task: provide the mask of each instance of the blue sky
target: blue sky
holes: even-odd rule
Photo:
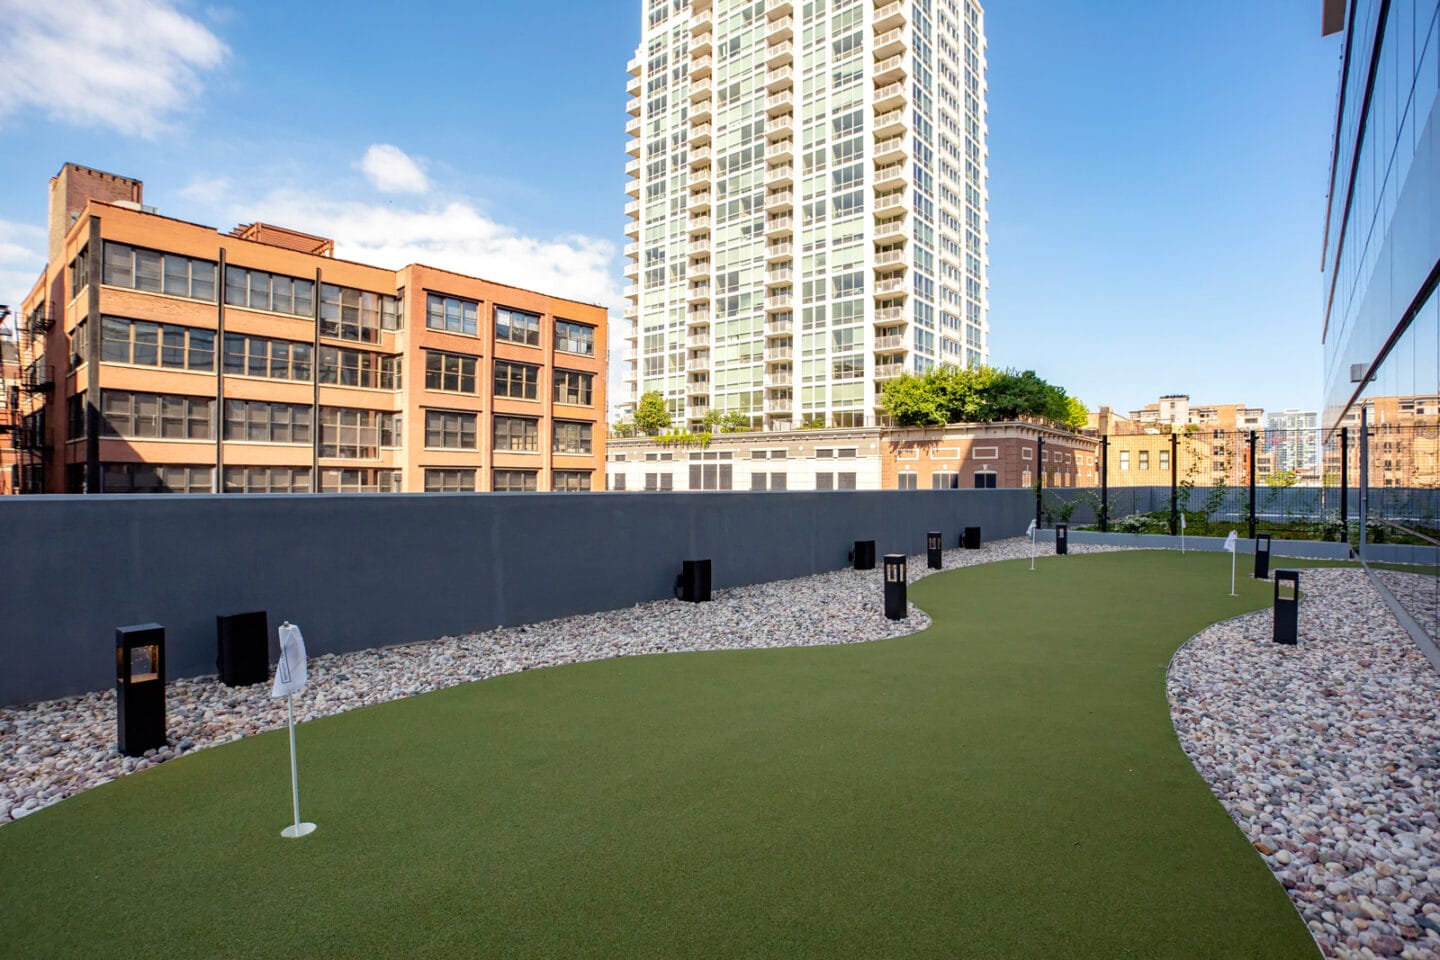
[[[619,308],[622,284],[625,65],[640,34],[638,0],[556,0],[542,4],[408,2],[282,3],[259,0],[225,6],[166,0],[0,0],[0,138],[0,302],[16,303],[43,264],[46,181],[68,160],[139,178],[162,213],[223,228],[258,218],[337,238],[340,256],[394,266],[419,260]],[[1206,5],[1125,0],[992,0],[986,5],[989,49],[991,361],[1037,371],[1092,406],[1136,407],[1166,392],[1189,392],[1196,401],[1316,407],[1320,391],[1320,247],[1340,40],[1319,37],[1319,0],[1227,1]]]

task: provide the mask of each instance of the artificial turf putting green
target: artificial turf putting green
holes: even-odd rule
[[[935,575],[912,587],[910,598],[934,616],[932,629],[906,638],[851,646],[653,656],[605,661],[503,677],[309,723],[299,728],[303,812],[320,830],[299,842],[278,836],[291,815],[284,731],[198,753],[107,785],[0,828],[0,955],[20,957],[820,957],[1313,958],[1319,954],[1280,887],[1183,754],[1170,724],[1163,680],[1172,651],[1207,624],[1267,605],[1271,586],[1241,578],[1238,598],[1228,597],[1228,556],[1164,551],[1101,554],[1006,562]]]

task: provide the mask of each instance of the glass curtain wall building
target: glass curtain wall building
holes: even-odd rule
[[[987,360],[987,181],[985,48],[982,8],[972,0],[645,0],[640,48],[629,66],[627,320],[633,321],[625,379],[632,395],[660,391],[676,423],[700,424],[709,412],[738,413],[756,428],[781,429],[806,425],[859,426],[875,420],[877,394],[889,378],[942,363],[973,366]]]
[[[1361,479],[1368,495],[1367,539],[1372,543],[1398,541],[1419,545],[1414,557],[1432,565],[1440,552],[1440,399],[1440,307],[1435,290],[1440,274],[1440,19],[1439,0],[1325,0],[1325,32],[1343,31],[1343,62],[1338,99],[1323,261],[1324,429],[1331,442],[1341,426],[1355,427],[1362,407],[1367,417],[1369,468]],[[1437,592],[1433,566],[1423,575],[1382,572],[1377,575],[1432,637],[1437,635]]]

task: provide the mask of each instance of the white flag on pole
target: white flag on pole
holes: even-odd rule
[[[1237,549],[1237,530],[1231,530],[1223,545],[1225,550],[1234,554]]]
[[[1026,532],[1027,536],[1033,537],[1036,531],[1036,523],[1032,518]]]
[[[1185,530],[1187,525],[1186,520],[1184,513],[1179,514],[1179,525],[1181,530]]]
[[[307,681],[306,651],[300,629],[294,625],[285,622],[279,629],[280,656],[272,692],[274,698],[291,695],[303,689]]]

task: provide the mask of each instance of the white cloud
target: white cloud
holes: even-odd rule
[[[218,207],[231,196],[232,181],[227,177],[200,177],[193,180],[178,192],[181,197],[207,207]]]
[[[409,209],[394,203],[379,204],[328,199],[286,188],[233,212],[238,220],[262,220],[335,239],[337,257],[394,268],[417,262],[618,310],[623,300],[609,267],[616,251],[611,242],[579,234],[539,240],[487,218],[470,199],[435,201]]]
[[[202,75],[226,62],[228,47],[206,27],[177,10],[171,0],[67,0],[63,3],[32,0],[0,0],[0,65],[0,120],[25,108],[35,108],[60,121],[76,125],[107,127],[124,134],[152,138],[168,129],[175,114],[187,108],[200,91]]]
[[[11,221],[0,220],[0,304],[7,305],[18,314],[22,300],[38,278],[45,265],[47,234],[44,228]]]
[[[430,187],[429,181],[416,161],[399,148],[389,144],[374,144],[369,147],[360,163],[360,168],[376,189],[386,193],[426,193]]]

